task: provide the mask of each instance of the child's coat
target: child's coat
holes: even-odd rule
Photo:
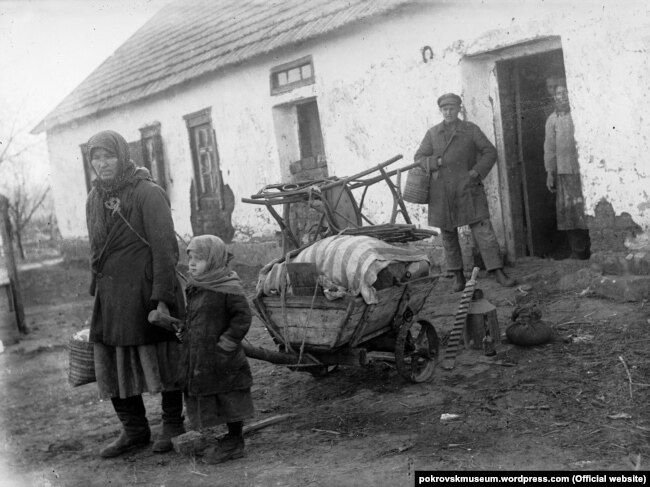
[[[186,289],[187,303],[187,328],[185,355],[185,362],[187,366],[187,393],[198,396],[224,393],[231,391],[249,389],[252,384],[252,374],[241,343],[250,326],[252,317],[249,305],[245,296],[234,294],[227,294],[190,286]],[[230,353],[218,346],[219,338],[223,335],[231,342],[237,343],[236,349]]]

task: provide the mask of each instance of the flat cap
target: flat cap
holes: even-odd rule
[[[456,105],[460,106],[462,103],[461,97],[453,93],[446,93],[439,97],[437,101],[439,108],[447,105]]]

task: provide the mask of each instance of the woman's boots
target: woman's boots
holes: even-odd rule
[[[151,435],[142,398],[142,397],[139,395],[126,398],[111,398],[112,403],[118,417],[122,423],[123,429],[118,438],[109,444],[100,451],[100,456],[104,458],[110,458],[115,457],[134,449],[145,446],[149,444]]]
[[[183,407],[182,391],[171,391],[162,393],[162,428],[160,434],[154,443],[153,448],[153,452],[158,453],[170,452],[173,448],[172,439],[186,432],[183,424],[184,419],[182,415]]]
[[[100,456],[104,458],[112,458],[137,448],[147,446],[150,442],[151,434],[142,397],[138,395],[123,399],[119,398],[111,398],[115,411],[123,426],[123,430],[118,438],[109,444],[100,451]],[[153,446],[153,451],[159,453],[167,452],[173,450],[172,438],[184,433],[183,418],[182,414],[183,408],[182,391],[162,392],[162,429]]]

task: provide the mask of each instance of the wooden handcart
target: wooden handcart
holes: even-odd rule
[[[413,382],[427,381],[433,376],[439,356],[439,340],[434,326],[421,313],[440,276],[429,276],[410,280],[408,275],[404,280],[377,291],[378,303],[368,305],[361,296],[347,296],[331,301],[318,292],[318,282],[313,282],[313,292],[299,294],[259,295],[252,301],[256,311],[278,348],[274,351],[244,342],[247,356],[320,375],[339,365],[363,365],[368,363],[373,355],[389,354],[395,361],[398,372],[406,379]],[[278,223],[285,237],[283,248],[285,254],[290,255],[312,244],[316,240],[333,235],[368,235],[391,243],[415,241],[437,235],[435,231],[417,228],[412,224],[400,192],[400,174],[416,165],[388,171],[387,166],[401,159],[400,155],[351,177],[266,186],[250,198],[242,198],[243,203],[265,205]],[[369,187],[380,182],[386,183],[393,198],[393,208],[389,223],[376,226],[364,212],[364,202]],[[321,215],[306,244],[292,232],[288,208],[294,203],[307,204]],[[284,207],[283,216],[275,208],[280,205]],[[402,216],[404,223],[395,223],[398,215]]]

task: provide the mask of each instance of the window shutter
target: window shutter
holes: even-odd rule
[[[145,160],[143,154],[143,145],[140,140],[128,143],[131,158],[137,167],[145,167],[150,170],[152,169],[146,166],[144,162]]]
[[[87,145],[88,144],[84,143],[79,146],[81,151],[82,157],[82,161],[87,191],[89,193],[92,187],[92,181],[95,179],[93,170],[88,159],[87,149]]]

